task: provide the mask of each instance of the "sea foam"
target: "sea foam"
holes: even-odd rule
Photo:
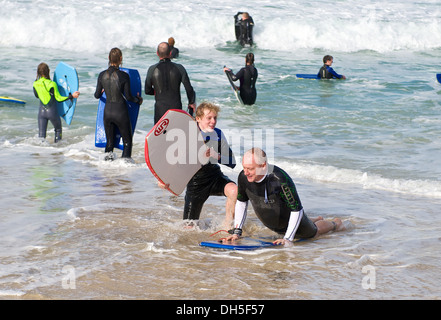
[[[61,49],[79,52],[103,52],[114,46],[123,48],[144,47],[156,47],[158,43],[174,36],[180,48],[199,48],[220,46],[235,40],[234,33],[233,16],[236,12],[249,10],[255,22],[254,35],[258,48],[288,51],[307,49],[323,49],[344,52],[367,50],[386,52],[398,50],[425,50],[441,47],[441,12],[434,1],[415,6],[414,1],[387,2],[373,1],[368,3],[350,0],[343,1],[318,9],[306,1],[299,1],[295,3],[260,1],[253,3],[253,8],[247,8],[232,0],[222,1],[222,6],[214,5],[207,6],[196,2],[191,3],[181,0],[168,2],[153,0],[147,4],[137,0],[131,0],[109,4],[103,1],[78,1],[73,3],[57,0],[48,3],[40,1],[27,2],[3,1],[1,10],[0,21],[2,32],[0,39],[0,47],[41,47],[49,49]]]

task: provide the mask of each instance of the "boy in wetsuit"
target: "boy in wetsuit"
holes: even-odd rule
[[[318,75],[318,78],[323,79],[346,79],[345,75],[340,75],[334,71],[334,70],[331,66],[333,63],[333,57],[329,55],[325,55],[327,56],[324,56],[323,61],[324,64],[319,71]]]
[[[126,100],[141,105],[143,100],[140,96],[133,97],[130,90],[130,78],[128,74],[118,69],[122,62],[122,51],[118,48],[112,48],[109,54],[109,68],[100,73],[97,83],[96,91],[94,95],[96,99],[100,98],[105,91],[106,97],[106,102],[104,110],[104,125],[106,137],[106,142],[105,153],[109,153],[105,159],[108,160],[113,160],[113,152],[115,141],[115,128],[118,127],[122,137],[124,149],[121,158],[130,158],[132,151],[132,128]]]
[[[219,164],[223,164],[233,169],[236,165],[234,155],[222,131],[215,127],[217,122],[217,116],[219,112],[219,107],[211,103],[203,102],[198,107],[196,111],[196,120],[207,147],[206,155],[211,160],[199,170],[187,184],[183,217],[189,227],[194,225],[193,220],[198,220],[203,206],[206,200],[211,196],[226,196],[226,215],[224,225],[228,228],[230,227],[234,217],[234,213],[237,196],[237,187],[235,183],[222,173]],[[165,185],[158,184],[162,189]]]
[[[276,166],[269,166],[267,160],[265,152],[258,148],[253,148],[245,153],[243,160],[243,171],[239,174],[238,181],[238,193],[235,211],[235,229],[233,229],[233,235],[226,238],[224,242],[237,240],[241,235],[246,216],[248,201],[250,201],[257,216],[266,227],[280,234],[284,233],[284,237],[275,241],[274,244],[283,244],[291,242],[295,237],[302,238],[312,238],[318,235],[326,233],[330,231],[341,231],[345,228],[341,220],[337,218],[332,221],[324,220],[320,217],[314,220],[309,219],[304,212],[301,202],[294,183],[287,173],[283,170]]]
[[[210,156],[210,162],[202,167],[192,178],[187,185],[183,218],[185,220],[198,220],[203,206],[203,205],[210,195],[221,196],[223,195],[227,197],[226,204],[226,215],[225,224],[230,225],[234,216],[234,211],[237,195],[237,187],[235,183],[222,173],[219,164],[223,164],[233,169],[236,165],[234,155],[224,135],[220,129],[215,128],[219,111],[219,107],[210,103],[204,102],[199,105],[196,112],[196,118],[207,148],[207,156]]]
[[[62,126],[60,116],[57,107],[56,102],[62,102],[71,99],[78,98],[81,92],[77,91],[67,97],[64,97],[60,95],[57,84],[54,81],[50,80],[50,71],[49,66],[45,63],[40,63],[37,69],[37,78],[33,85],[34,94],[40,101],[40,107],[38,116],[39,132],[39,138],[46,138],[46,134],[48,122],[49,120],[54,127],[55,135],[54,142],[56,143],[62,139]]]

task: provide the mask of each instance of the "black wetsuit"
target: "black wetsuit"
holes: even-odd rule
[[[210,195],[220,196],[224,195],[224,189],[227,184],[233,181],[223,174],[218,163],[225,165],[231,168],[236,166],[234,154],[228,144],[225,137],[220,129],[215,128],[215,132],[207,133],[202,132],[205,142],[208,148],[212,147],[215,151],[221,155],[221,159],[210,159],[210,162],[202,167],[192,178],[188,183],[186,192],[183,219],[196,220],[199,218],[203,205]]]
[[[171,59],[178,58],[179,56],[179,49],[173,46],[170,46],[170,57]]]
[[[247,19],[245,20],[239,20],[238,18],[239,14],[243,14],[240,12],[234,16],[235,20],[235,30],[236,38],[240,43],[243,46],[248,45],[252,46],[253,44],[253,30],[254,24],[253,20],[251,16]]]
[[[327,65],[325,65],[320,68],[320,69],[317,76],[321,79],[339,79],[343,78],[343,76],[335,72],[333,68]]]
[[[55,100],[53,100],[50,104],[45,106],[41,104],[40,105],[38,116],[39,132],[39,138],[46,138],[46,133],[49,120],[54,127],[55,134],[54,138],[54,142],[59,142],[62,138],[62,126],[61,119],[58,112]]]
[[[180,87],[181,83],[184,85],[187,95],[189,105],[195,103],[196,95],[191,84],[187,73],[185,69],[182,65],[171,62],[171,60],[167,58],[168,59],[162,59],[156,64],[151,66],[148,70],[145,82],[145,93],[149,95],[155,95],[155,108],[154,123],[156,124],[163,115],[170,109],[182,109],[182,104],[181,100]]]
[[[243,171],[239,174],[238,181],[238,194],[237,198],[238,202],[246,202],[250,201],[257,216],[266,227],[278,233],[286,233],[292,212],[301,212],[302,216],[299,219],[295,234],[296,237],[305,238],[310,238],[315,236],[317,229],[315,225],[306,215],[303,211],[302,205],[294,183],[288,174],[283,170],[276,166],[271,166],[272,169],[261,182],[249,182]],[[236,227],[241,229],[245,220],[246,214],[246,205],[244,212],[238,212],[236,205],[236,213],[235,222],[240,221]],[[290,235],[294,239],[294,234]]]
[[[230,71],[226,71],[231,73],[233,81],[240,80],[240,95],[243,103],[247,105],[251,105],[255,103],[257,95],[256,87],[255,86],[258,75],[257,69],[252,65],[248,65],[243,68],[235,75]]]
[[[132,147],[132,129],[126,100],[135,103],[140,103],[140,99],[137,97],[133,97],[130,90],[130,78],[127,73],[114,66],[110,66],[108,69],[100,73],[98,80],[95,94],[95,98],[99,99],[102,96],[103,88],[106,95],[106,102],[104,110],[104,125],[106,136],[106,145],[105,152],[112,152],[114,148],[115,127],[118,127],[122,138],[124,147],[122,155],[123,158],[127,158],[131,157]]]
[[[38,115],[39,137],[46,138],[46,133],[49,120],[54,127],[55,135],[54,142],[59,142],[62,138],[62,125],[60,116],[58,112],[57,101],[62,102],[68,99],[73,100],[73,96],[69,93],[69,97],[64,97],[60,95],[57,85],[54,81],[41,77],[34,82],[33,88],[34,94],[40,101],[40,106]]]

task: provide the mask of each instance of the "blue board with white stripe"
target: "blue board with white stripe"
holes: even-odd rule
[[[53,81],[57,84],[59,92],[62,96],[67,96],[79,90],[79,80],[76,69],[67,64],[61,61],[57,66],[54,75],[54,79]],[[76,102],[77,98],[72,100],[68,99],[68,100],[61,102],[57,102],[57,107],[59,115],[65,120],[68,125],[70,125],[75,112]]]

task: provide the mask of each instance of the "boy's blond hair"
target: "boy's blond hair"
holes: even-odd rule
[[[217,114],[216,115],[220,112],[220,107],[212,103],[208,102],[203,102],[197,107],[196,114],[196,118],[198,118],[202,119],[204,116],[205,110],[208,110],[213,112]]]

